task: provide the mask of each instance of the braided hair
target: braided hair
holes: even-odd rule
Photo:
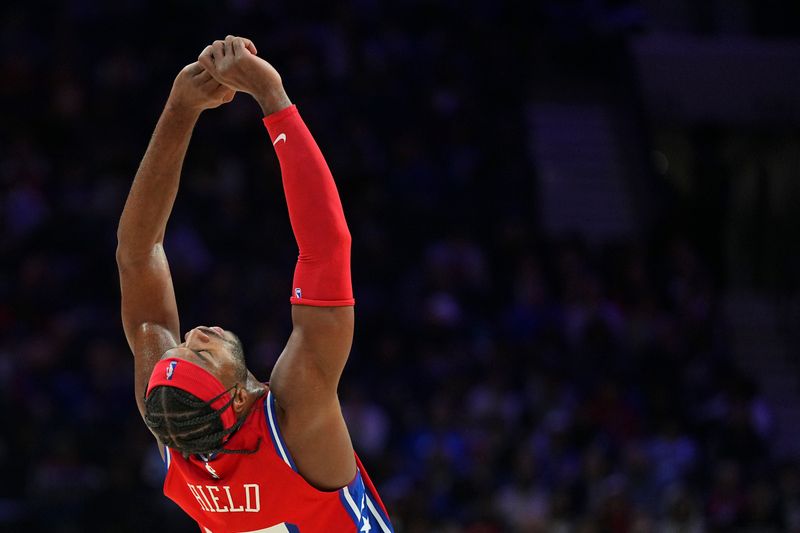
[[[225,449],[224,446],[230,436],[240,428],[246,419],[246,414],[242,416],[230,427],[226,431],[221,416],[227,409],[231,409],[237,385],[206,401],[180,388],[165,385],[153,387],[145,398],[145,423],[163,444],[182,453],[185,458],[195,454],[211,456],[216,453],[239,454],[252,454],[259,450],[261,438],[252,450]],[[231,352],[237,375],[236,379],[243,384],[247,381],[248,374],[241,340],[231,332],[233,338]],[[214,403],[232,390],[234,391],[229,400],[217,409],[213,408]]]
[[[192,394],[176,387],[166,386],[158,386],[153,388],[145,399],[145,422],[162,443],[169,447],[180,451],[186,459],[193,454],[211,455],[216,453],[237,454],[252,454],[258,451],[260,444],[260,438],[253,450],[233,449],[225,449],[224,445],[228,437],[241,427],[247,416],[241,416],[231,428],[225,429],[220,415],[227,409],[232,408],[233,397],[217,410],[210,406],[222,396],[236,387],[235,386],[208,401],[203,401]]]

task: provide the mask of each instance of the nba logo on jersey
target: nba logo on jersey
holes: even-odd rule
[[[211,474],[214,479],[220,479],[220,477],[210,464],[207,462],[205,462],[205,467],[210,474]]]
[[[295,294],[296,298],[301,299],[302,297],[302,292],[300,288],[295,288]]]
[[[178,363],[178,361],[171,361],[166,370],[166,379],[171,380],[173,376],[175,367]]]

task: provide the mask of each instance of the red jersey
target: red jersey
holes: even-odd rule
[[[198,523],[203,533],[305,533],[358,532],[388,533],[393,531],[384,506],[357,456],[357,474],[351,483],[337,491],[322,492],[309,485],[298,472],[278,428],[274,396],[270,393],[256,402],[245,422],[226,444],[229,449],[258,449],[254,454],[218,454],[208,460],[194,455],[187,459],[166,447],[165,454],[167,473],[164,485],[164,494],[175,502]]]

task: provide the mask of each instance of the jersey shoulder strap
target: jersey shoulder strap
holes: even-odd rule
[[[286,445],[279,428],[275,403],[275,398],[270,389],[264,402],[264,410],[266,426],[274,449],[277,455],[293,470],[297,473],[297,468]]]

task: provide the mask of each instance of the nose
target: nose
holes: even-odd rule
[[[198,328],[194,328],[185,334],[184,340],[188,343],[195,338],[201,342],[206,343],[204,342],[209,342],[210,338],[208,335]]]

